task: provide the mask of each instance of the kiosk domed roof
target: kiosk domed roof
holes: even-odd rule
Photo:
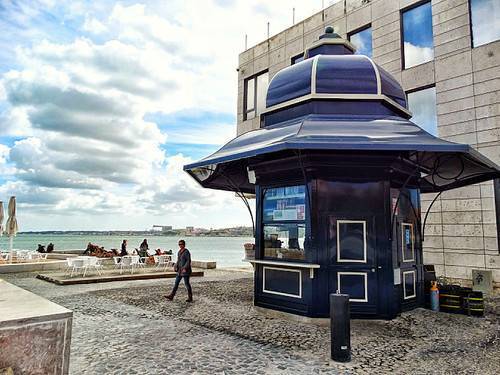
[[[401,86],[392,76],[366,56],[353,54],[354,47],[347,41],[336,37],[337,33],[332,37],[322,38],[306,52],[307,59],[291,66],[280,70],[272,79],[267,90],[266,105],[269,111],[305,100],[314,99],[349,100],[382,100],[401,112],[410,115],[407,109],[406,96]]]

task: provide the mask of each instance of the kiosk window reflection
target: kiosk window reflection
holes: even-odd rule
[[[303,260],[305,259],[304,247],[305,233],[305,224],[279,224],[277,225],[264,225],[264,257],[269,258]]]
[[[263,205],[263,217],[264,257],[268,258],[288,260],[305,260],[304,242],[305,240],[305,185],[274,188],[269,188],[264,191]]]

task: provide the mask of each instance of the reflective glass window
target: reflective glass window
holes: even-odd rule
[[[265,73],[258,76],[257,77],[256,81],[257,85],[256,90],[256,106],[257,114],[260,114],[266,107],[266,97],[268,85],[268,73]]]
[[[365,55],[372,58],[372,31],[371,27],[367,27],[367,28],[352,34],[349,37],[350,42],[356,47],[356,54]]]
[[[408,93],[407,97],[408,99],[408,107],[414,117],[410,120],[431,134],[438,136],[437,127],[436,102],[436,92],[435,87],[425,89]]]
[[[304,246],[306,229],[305,218],[306,220],[306,193],[304,185],[291,186],[264,189],[262,208],[263,226],[263,254],[265,258],[270,258],[288,260],[305,260],[305,250]]]
[[[266,189],[263,202],[263,217],[264,221],[280,221],[301,220],[305,219],[305,185],[297,185],[299,186],[294,186],[274,188]]]
[[[431,1],[403,12],[402,16],[403,28],[404,69],[414,66],[430,61],[434,58]]]
[[[305,258],[304,244],[305,238],[305,224],[290,223],[288,224],[268,224],[264,225],[264,257],[270,258],[300,260],[304,260]]]
[[[245,106],[244,107],[244,118],[245,120],[253,118],[262,112],[266,107],[265,103],[267,90],[268,86],[268,72],[265,72],[252,77],[245,80],[244,89]]]
[[[472,36],[473,46],[476,47],[500,39],[500,1],[496,0],[471,0],[470,3],[472,30]]]
[[[298,55],[291,58],[291,65],[293,65],[304,60],[304,53],[302,53]]]

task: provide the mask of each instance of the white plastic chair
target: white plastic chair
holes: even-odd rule
[[[114,264],[115,269],[120,268],[120,264],[122,259],[121,257],[115,256],[114,258],[113,256]]]
[[[41,259],[41,254],[34,252],[29,252],[27,255],[27,259],[34,262],[39,262]]]
[[[156,264],[157,268],[163,268],[163,270],[165,270],[170,266],[172,266],[171,257],[168,255],[162,255],[158,256],[157,262]]]
[[[18,250],[16,253],[16,257],[18,262],[26,262],[24,261],[28,260],[29,254],[27,251],[23,250]]]
[[[66,275],[70,273],[72,269],[73,265],[72,264],[73,259],[71,258],[66,258],[66,267],[65,272],[64,274]]]
[[[85,270],[85,268],[87,263],[84,259],[78,258],[71,260],[72,266],[71,273],[70,277],[73,277],[74,272],[78,273],[80,269],[83,273]]]
[[[90,257],[92,258],[88,258],[87,262],[86,262],[84,271],[83,276],[85,277],[87,272],[89,269],[93,269],[100,275],[101,275],[101,271],[102,267],[103,267],[101,263],[101,259],[96,257]]]
[[[124,273],[123,272],[123,269],[126,268],[131,269],[131,273],[133,273],[132,261],[132,257],[130,256],[123,256],[120,263],[120,274]]]
[[[131,266],[132,269],[131,272],[132,274],[134,269],[136,267],[143,267],[143,264],[140,263],[140,256],[136,255],[135,255],[130,258],[132,259]]]

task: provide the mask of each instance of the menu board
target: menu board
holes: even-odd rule
[[[263,211],[265,221],[282,221],[305,220],[305,186],[294,186],[292,187],[288,187],[267,189],[264,196]]]

